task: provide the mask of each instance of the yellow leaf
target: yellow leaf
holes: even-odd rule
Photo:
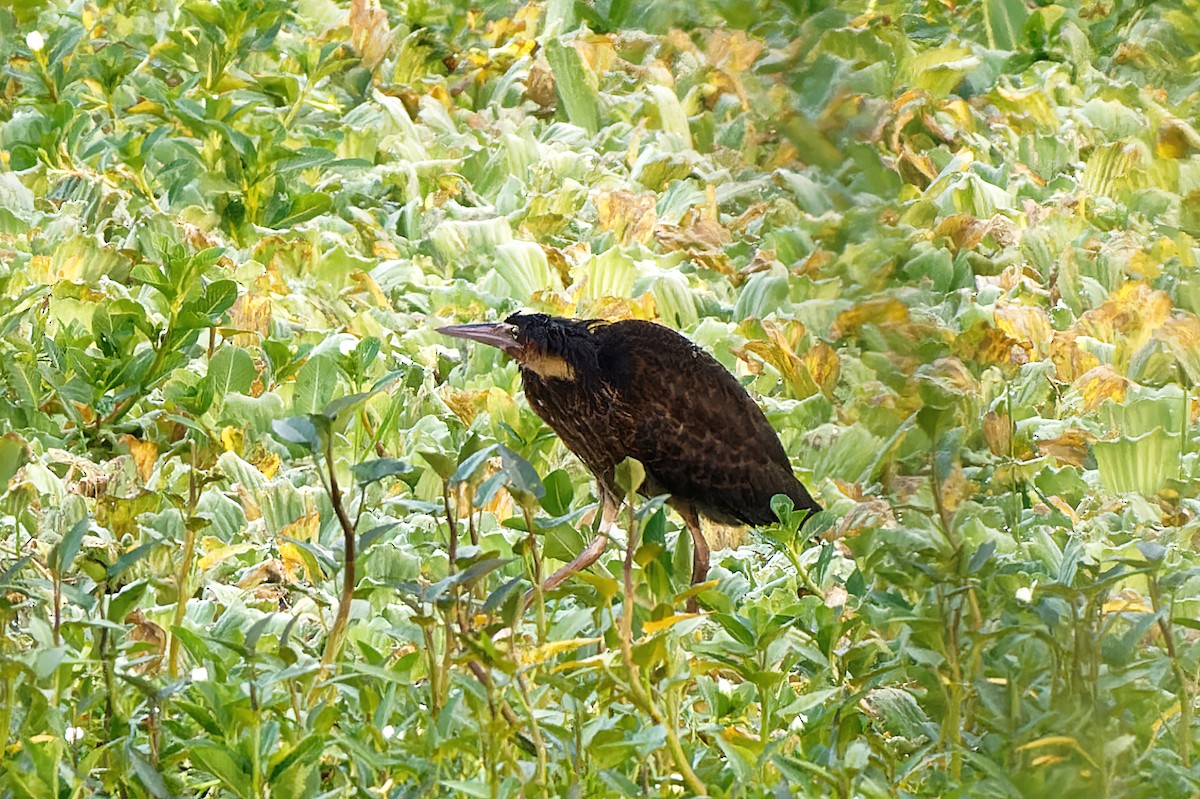
[[[1061,511],[1071,519],[1073,524],[1077,524],[1079,520],[1077,513],[1065,500],[1058,496],[1049,496],[1047,500],[1049,504]]]
[[[268,336],[271,319],[271,306],[268,298],[250,293],[244,293],[238,297],[229,312],[229,326],[239,332],[232,341],[239,346],[257,345],[259,338]]]
[[[347,20],[351,29],[351,44],[360,55],[363,66],[368,70],[374,70],[385,56],[392,40],[392,33],[388,25],[388,15],[380,6],[378,0],[352,0]]]
[[[127,107],[124,112],[126,115],[139,114],[148,114],[161,115],[164,109],[161,104],[147,100],[146,99]]]
[[[137,469],[139,476],[144,483],[150,480],[156,462],[158,451],[158,446],[155,442],[142,440],[126,433],[121,439],[129,448]]]
[[[1200,135],[1188,124],[1180,120],[1167,118],[1160,122],[1156,138],[1156,149],[1158,157],[1166,159],[1181,159],[1187,157],[1193,149],[1200,149]]]
[[[1012,444],[1012,429],[1011,418],[1008,413],[1000,414],[990,410],[983,419],[983,429],[984,437],[990,451],[996,456],[1009,456]]]
[[[598,636],[588,638],[579,638],[548,642],[533,649],[520,652],[519,659],[523,665],[533,665],[540,664],[563,652],[571,651],[580,647],[597,643],[601,640]]]
[[[1001,300],[994,305],[993,314],[997,328],[1022,345],[1030,355],[1031,360],[1041,360],[1048,354],[1053,330],[1048,314],[1040,307],[1027,305]]]
[[[1165,292],[1152,289],[1145,283],[1130,281],[1121,286],[1100,306],[1082,315],[1073,329],[1078,332],[1115,345],[1124,357],[1118,362],[1124,362],[1147,342],[1157,329],[1162,327],[1170,317],[1172,306],[1171,298]]]
[[[612,231],[621,244],[629,244],[633,242],[646,243],[654,234],[654,230],[657,223],[656,206],[656,196],[652,193],[637,195],[622,191],[599,191],[592,200],[597,209],[600,226],[606,230]]]
[[[1055,366],[1058,378],[1064,382],[1074,382],[1087,372],[1101,364],[1096,355],[1080,346],[1077,341],[1078,333],[1070,331],[1056,331],[1051,344],[1050,357]]]
[[[291,542],[280,542],[278,548],[283,572],[289,582],[296,582],[302,573],[307,581],[311,583],[315,581],[316,575],[312,574],[307,561],[303,552],[297,545]]]
[[[211,536],[204,536],[201,541],[201,549],[207,552],[197,562],[198,570],[205,571],[219,564],[229,558],[253,549],[254,545],[250,543],[226,544],[219,539]]]
[[[319,530],[320,518],[319,513],[311,512],[302,516],[284,527],[280,532],[282,536],[309,543],[316,543]]]
[[[1193,383],[1200,382],[1200,317],[1190,313],[1177,312],[1156,332],[1156,336],[1164,342]]]
[[[590,36],[582,37],[575,40],[574,46],[591,70],[598,75],[610,71],[618,59],[612,36],[605,34],[596,34]]]
[[[1106,614],[1113,613],[1154,613],[1153,609],[1141,603],[1123,599],[1117,599],[1106,602],[1102,607],[1102,612]]]
[[[1078,741],[1074,737],[1062,735],[1056,735],[1054,736],[1047,736],[1021,745],[1017,747],[1017,751],[1026,751],[1047,746],[1065,746],[1075,748],[1079,746]]]
[[[570,661],[558,664],[550,671],[553,673],[559,673],[565,671],[583,669],[593,669],[604,668],[613,662],[617,658],[617,653],[614,649],[586,658],[580,660]]]
[[[898,323],[907,321],[909,317],[908,308],[896,298],[882,298],[869,300],[838,315],[832,328],[832,332],[835,338],[842,338],[855,332],[866,324],[882,325],[889,323]]]
[[[648,292],[644,295],[636,299],[631,299],[616,297],[601,297],[591,301],[585,301],[581,303],[582,312],[579,316],[609,320],[626,319],[638,319],[651,320],[657,318],[657,309],[653,294]]]
[[[648,636],[653,635],[660,631],[671,627],[680,622],[701,617],[705,614],[697,613],[683,613],[669,616],[658,620],[645,622],[643,625],[643,633]]]
[[[1050,456],[1061,462],[1077,467],[1082,467],[1084,461],[1087,456],[1089,444],[1097,438],[1083,429],[1069,429],[1053,439],[1040,440],[1035,442],[1039,452]]]
[[[1028,362],[1028,355],[1022,346],[998,328],[980,324],[972,327],[958,336],[954,342],[956,351],[960,356],[984,365],[1018,365]]]
[[[1173,716],[1179,714],[1181,711],[1181,704],[1177,702],[1162,713],[1160,717],[1152,724],[1152,729],[1156,734],[1163,724]]]
[[[382,291],[374,279],[367,272],[360,270],[356,270],[349,275],[353,281],[360,284],[362,288],[368,292],[377,307],[389,309],[393,306],[387,297]]]
[[[261,508],[255,496],[241,484],[237,485],[238,501],[241,506],[246,517],[247,521],[254,521],[262,517]]]
[[[802,360],[811,378],[827,396],[832,394],[840,375],[840,359],[835,350],[823,342],[817,342],[802,356]]]
[[[1079,378],[1072,386],[1081,393],[1084,403],[1084,409],[1088,411],[1094,410],[1105,401],[1110,399],[1119,402],[1124,401],[1129,380],[1116,372],[1110,365],[1102,364],[1090,370]]]
[[[279,561],[270,558],[248,570],[236,584],[240,588],[252,588],[265,583],[272,584],[279,584],[284,582],[284,572]]]
[[[1030,763],[1034,766],[1052,765],[1066,760],[1067,758],[1062,755],[1056,755],[1048,754],[1035,757]]]
[[[222,445],[226,451],[233,452],[240,455],[243,451],[245,440],[244,432],[240,429],[232,426],[227,426],[221,430],[220,436]]]
[[[439,388],[439,395],[454,414],[467,425],[471,425],[478,413],[480,404],[486,396],[487,392],[475,390],[461,390],[447,384],[445,384]]]
[[[276,453],[272,452],[262,451],[252,458],[250,462],[263,474],[268,478],[272,478],[278,470],[281,464],[281,457]]]

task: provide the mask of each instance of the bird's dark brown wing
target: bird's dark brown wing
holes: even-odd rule
[[[595,332],[600,344],[601,367],[616,389],[615,396],[637,423],[636,432],[629,444],[629,453],[644,463],[653,489],[667,492],[717,521],[763,524],[776,520],[770,508],[771,496],[782,493],[791,497],[798,508],[819,508],[793,475],[786,453],[763,413],[733,376],[718,361],[671,329],[632,319],[599,327]]]

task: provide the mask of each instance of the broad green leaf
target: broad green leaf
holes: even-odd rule
[[[209,362],[207,379],[210,383],[215,396],[222,398],[231,393],[247,394],[257,376],[252,357],[244,348],[227,345],[220,348]]]
[[[75,524],[63,537],[55,549],[54,570],[60,576],[66,573],[70,568],[80,550],[83,538],[90,526],[90,519],[85,517]]]
[[[565,110],[567,119],[593,135],[600,127],[599,100],[595,85],[595,77],[584,64],[577,51],[572,45],[563,43],[560,38],[555,37],[545,44],[546,56],[555,78],[555,91]]]
[[[339,380],[337,364],[333,357],[323,355],[311,358],[298,370],[296,377],[293,398],[293,413],[298,415],[305,414],[320,414],[332,399],[337,388]]]

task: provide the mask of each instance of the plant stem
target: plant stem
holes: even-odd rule
[[[185,518],[185,538],[182,558],[176,580],[177,599],[172,628],[181,627],[185,617],[187,602],[190,597],[189,578],[194,552],[196,532],[192,521],[199,496],[196,480],[196,451],[194,441],[191,446],[192,462],[189,472],[188,506]],[[168,672],[171,677],[177,677],[180,642],[173,629],[169,631],[170,639],[168,661]]]
[[[1185,768],[1191,768],[1192,738],[1191,734],[1193,698],[1185,670],[1180,662],[1174,641],[1173,628],[1168,613],[1164,613],[1157,574],[1150,574],[1149,579],[1149,587],[1152,606],[1158,617],[1158,624],[1164,639],[1166,648],[1172,664],[1172,669],[1179,684],[1180,721],[1178,727],[1180,756]]]
[[[538,643],[543,645],[546,641],[547,627],[545,609],[544,591],[541,561],[534,532],[532,512],[529,507],[522,505],[522,510],[528,533],[528,543],[532,559],[533,595],[535,602],[537,617]]]
[[[530,731],[536,751],[537,762],[536,783],[541,788],[544,795],[547,789],[546,776],[547,759],[545,746],[539,725],[534,714],[527,683],[523,675],[518,674],[516,679],[523,707],[530,721]]]
[[[629,676],[630,687],[634,703],[650,715],[655,723],[664,726],[668,739],[668,746],[676,766],[692,794],[696,796],[708,796],[707,789],[694,772],[683,749],[674,721],[666,719],[654,703],[653,698],[641,682],[640,670],[633,658],[632,649],[632,619],[633,601],[632,564],[639,533],[632,502],[629,502],[629,527],[623,571],[623,603],[620,630],[620,644],[622,659]]]
[[[336,516],[343,531],[345,564],[342,589],[337,614],[327,639],[319,678],[323,679],[327,674],[340,649],[347,627],[351,604],[356,583],[356,574],[355,529],[344,507],[342,493],[336,479],[332,439],[331,435],[325,446],[326,467],[328,471],[328,485],[330,500]]]

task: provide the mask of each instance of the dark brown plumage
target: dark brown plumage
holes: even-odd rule
[[[698,514],[722,523],[766,524],[777,521],[770,502],[775,494],[789,495],[797,509],[816,511],[821,509],[794,475],[783,447],[763,413],[735,378],[713,357],[670,328],[640,320],[617,321],[571,320],[538,314],[513,314],[505,322],[439,328],[443,333],[500,347],[519,362],[529,404],[596,476],[609,523],[621,493],[614,480],[614,468],[628,456],[643,462],[647,477],[644,495],[671,494],[670,503],[684,518],[694,540],[693,583],[705,580],[708,566],[708,548],[700,529]],[[603,540],[550,579],[549,588],[595,560],[603,550]]]

